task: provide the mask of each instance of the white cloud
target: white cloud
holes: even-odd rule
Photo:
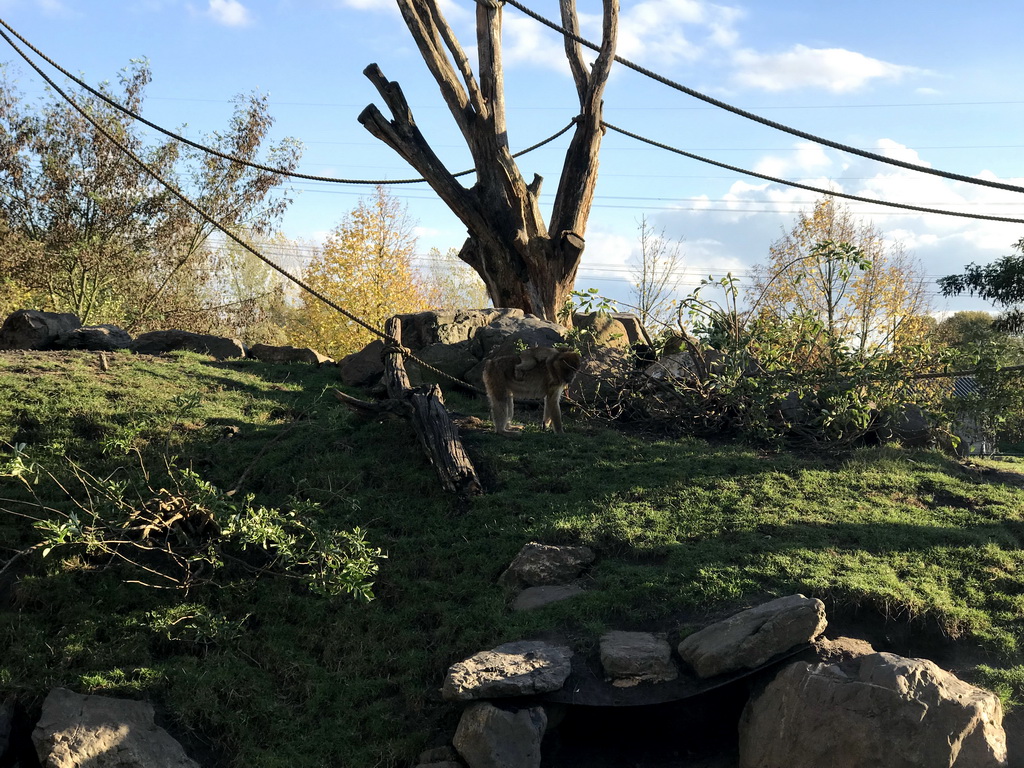
[[[763,174],[779,178],[792,178],[805,176],[809,173],[820,171],[833,165],[832,160],[821,145],[809,142],[803,142],[795,145],[795,151],[783,156],[767,156],[758,161],[754,166],[753,170]]]
[[[696,204],[682,204],[689,209],[659,214],[656,224],[686,235],[689,263],[706,262],[720,274],[728,269],[741,273],[766,259],[769,244],[792,227],[800,210],[809,211],[820,194],[775,184],[745,180],[732,183],[726,191]],[[780,176],[814,186],[878,200],[913,204],[936,209],[1015,217],[1019,202],[1014,193],[955,181],[858,158],[850,160],[834,150],[812,150],[806,144],[794,144],[798,154],[806,152],[804,159],[764,156],[757,164],[758,169],[777,168],[787,172]],[[1010,252],[1012,244],[1019,236],[1019,226],[877,206],[839,199],[860,221],[873,224],[890,241],[899,241],[921,264],[930,282],[939,276],[959,273],[968,262],[987,263]],[[875,152],[928,167],[929,163],[912,148],[890,139],[876,140]],[[963,298],[944,300],[934,295],[935,310],[947,305],[955,309],[985,308],[984,303]],[[1000,178],[986,169],[975,173],[975,177],[1022,185],[1022,179]],[[821,170],[834,171],[835,177],[821,178]]]
[[[521,14],[513,15],[506,12],[503,16],[502,31],[502,60],[505,65],[525,64],[556,70],[569,75],[569,69],[561,37],[552,32],[532,19]]]
[[[249,10],[237,0],[209,0],[207,15],[217,23],[227,26],[237,27],[249,25],[252,20]]]
[[[693,0],[646,0],[623,11],[620,16],[617,53],[625,58],[641,61],[648,66],[669,66],[678,61],[695,61],[704,56],[709,48],[725,48],[734,46],[739,36],[734,24],[744,15],[739,9]]]
[[[712,48],[729,48],[739,39],[735,24],[744,14],[737,9],[696,0],[645,0],[620,11],[616,54],[653,68],[668,67],[680,61],[691,62],[700,59]],[[516,12],[506,12],[503,16],[503,57],[508,64],[527,63],[554,69],[569,75],[561,38],[536,21]],[[578,12],[581,36],[598,44],[602,34],[602,15]],[[584,47],[584,56],[589,62],[597,55],[592,50]]]
[[[874,80],[900,80],[910,75],[924,73],[921,69],[886,62],[841,48],[817,49],[798,44],[788,51],[774,54],[760,53],[750,49],[742,49],[735,53],[733,62],[737,69],[733,79],[740,85],[774,92],[807,87],[820,88],[837,93],[851,92],[862,88]]]

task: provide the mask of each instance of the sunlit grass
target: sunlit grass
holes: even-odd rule
[[[766,452],[739,445],[653,438],[568,419],[566,435],[543,434],[531,424],[517,440],[474,429],[463,435],[488,491],[466,505],[444,495],[406,422],[365,420],[346,412],[331,396],[333,369],[240,362],[215,363],[190,353],[159,360],[115,354],[110,373],[99,373],[94,355],[84,354],[0,356],[0,443],[24,443],[27,456],[58,472],[67,455],[99,474],[138,467],[137,449],[151,461],[175,458],[224,490],[255,495],[257,503],[279,508],[291,499],[317,501],[332,528],[364,527],[371,544],[386,550],[372,603],[314,596],[289,580],[253,579],[247,570],[228,568],[222,582],[181,595],[123,583],[124,572],[87,557],[27,556],[13,569],[19,578],[0,607],[0,683],[38,702],[52,684],[120,695],[144,695],[164,703],[175,729],[200,735],[233,766],[399,765],[412,759],[435,729],[453,729],[457,709],[440,702],[437,692],[448,664],[482,648],[540,633],[560,632],[581,651],[592,649],[601,631],[656,626],[683,631],[716,615],[771,596],[800,592],[980,644],[991,656],[991,685],[1018,697],[1024,610],[1024,490],[1002,477],[965,469],[942,454],[887,448],[861,449],[841,458]],[[598,555],[587,594],[534,612],[517,615],[495,580],[524,542],[591,545]],[[2,515],[0,537],[10,549],[29,545],[35,534],[25,518]],[[0,478],[1,508],[24,512],[28,498],[17,481]],[[451,407],[486,418],[484,403],[452,394]],[[35,489],[51,506],[63,503],[59,491],[42,483]]]

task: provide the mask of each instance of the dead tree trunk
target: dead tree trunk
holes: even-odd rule
[[[508,144],[501,51],[502,0],[477,0],[477,40],[479,55],[479,81],[474,75],[466,55],[440,11],[437,0],[398,0],[403,17],[469,148],[474,161],[478,181],[470,188],[463,187],[443,165],[419,130],[399,84],[387,79],[374,63],[363,72],[372,81],[394,117],[388,121],[373,103],[365,108],[358,119],[370,133],[391,147],[419,172],[466,226],[469,235],[458,256],[480,274],[495,306],[518,308],[555,322],[572,289],[584,247],[584,235],[597,178],[598,154],[602,137],[602,96],[614,57],[617,33],[618,0],[604,0],[602,46],[594,64],[588,68],[580,45],[566,36],[565,49],[579,98],[580,111],[562,169],[549,226],[544,221],[537,204],[542,178],[536,175],[527,185],[513,158]],[[575,0],[560,0],[562,25],[578,36]]]

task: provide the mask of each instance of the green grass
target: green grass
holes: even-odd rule
[[[1013,480],[1021,465],[1001,461],[999,474],[978,474],[937,453],[865,447],[841,458],[764,452],[740,445],[656,438],[567,419],[569,433],[558,437],[529,427],[518,440],[470,429],[463,437],[489,492],[465,505],[443,494],[408,425],[400,420],[368,421],[350,414],[331,397],[333,370],[242,361],[219,364],[189,353],[160,359],[115,355],[110,372],[99,372],[94,354],[0,354],[0,444],[25,443],[26,455],[62,477],[67,456],[98,475],[132,472],[134,447],[155,467],[163,456],[176,456],[219,487],[254,494],[259,504],[281,508],[294,499],[319,502],[324,525],[340,529],[363,526],[372,545],[386,550],[372,603],[314,596],[293,581],[228,565],[215,584],[184,593],[124,584],[126,571],[78,551],[26,555],[0,578],[0,686],[37,705],[50,686],[154,699],[168,712],[171,728],[234,766],[387,766],[408,763],[436,731],[452,732],[459,709],[440,701],[439,686],[449,664],[485,647],[554,630],[585,652],[606,628],[686,630],[719,614],[770,596],[799,592],[924,628],[931,627],[984,649],[989,663],[981,679],[1008,698],[1021,697],[1020,671],[1024,656],[1024,491]],[[577,599],[518,615],[494,581],[525,541],[591,545],[598,553],[591,590]],[[0,477],[0,539],[10,551],[35,543],[20,483]],[[451,394],[450,408],[484,417],[484,404]],[[68,503],[44,478],[36,490],[53,508]]]

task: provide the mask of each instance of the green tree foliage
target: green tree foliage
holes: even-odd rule
[[[988,342],[996,332],[994,328],[994,318],[991,313],[983,311],[960,311],[944,319],[932,330],[931,335],[936,342],[945,346],[958,349],[969,349]]]
[[[929,327],[922,281],[916,264],[898,247],[886,244],[882,235],[872,227],[857,223],[845,208],[826,198],[799,218],[792,230],[771,246],[769,262],[756,269],[750,308],[742,309],[738,282],[730,276],[718,281],[706,280],[695,294],[680,303],[698,337],[682,339],[695,365],[677,382],[683,418],[698,429],[716,433],[733,430],[774,443],[787,438],[817,445],[843,446],[863,437],[872,429],[901,414],[908,403],[932,402],[940,411],[942,392],[926,392],[915,383],[914,375],[934,370],[939,361],[927,343],[922,343],[922,329]],[[721,297],[701,295],[704,290],[722,292]]]
[[[309,285],[373,327],[381,329],[388,318],[396,314],[424,310],[427,306],[427,297],[413,264],[416,244],[412,222],[405,208],[382,187],[378,187],[372,199],[360,201],[333,231],[320,252],[307,267],[303,277]],[[369,331],[308,294],[302,294],[291,334],[297,341],[334,356],[342,356],[360,349],[376,337]]]
[[[987,265],[968,264],[963,274],[943,277],[937,281],[944,296],[957,296],[965,294],[986,299],[1007,310],[997,321],[998,327],[1016,333],[1024,333],[1024,310],[1013,305],[1024,303],[1024,237],[1015,243],[1013,247],[1018,253],[1004,256]]]
[[[37,246],[21,258],[13,271],[18,287],[38,309],[75,312],[86,323],[112,322],[133,331],[172,326],[204,331],[216,325],[218,298],[209,304],[215,249],[209,240],[213,229],[105,139],[98,130],[54,94],[35,105],[26,102],[14,83],[14,74],[5,68],[0,77],[0,217],[5,225],[3,247],[14,237]],[[271,233],[290,201],[279,189],[284,178],[210,156],[171,140],[154,144],[145,142],[130,119],[93,96],[80,96],[77,101],[111,134],[225,225],[261,236]],[[296,166],[302,150],[297,142],[288,138],[262,152],[273,122],[265,96],[238,96],[228,128],[199,139],[221,151],[252,161],[262,159],[266,164],[291,169]],[[105,82],[99,90],[139,113],[152,74],[146,61],[134,61],[118,75],[117,88]]]

